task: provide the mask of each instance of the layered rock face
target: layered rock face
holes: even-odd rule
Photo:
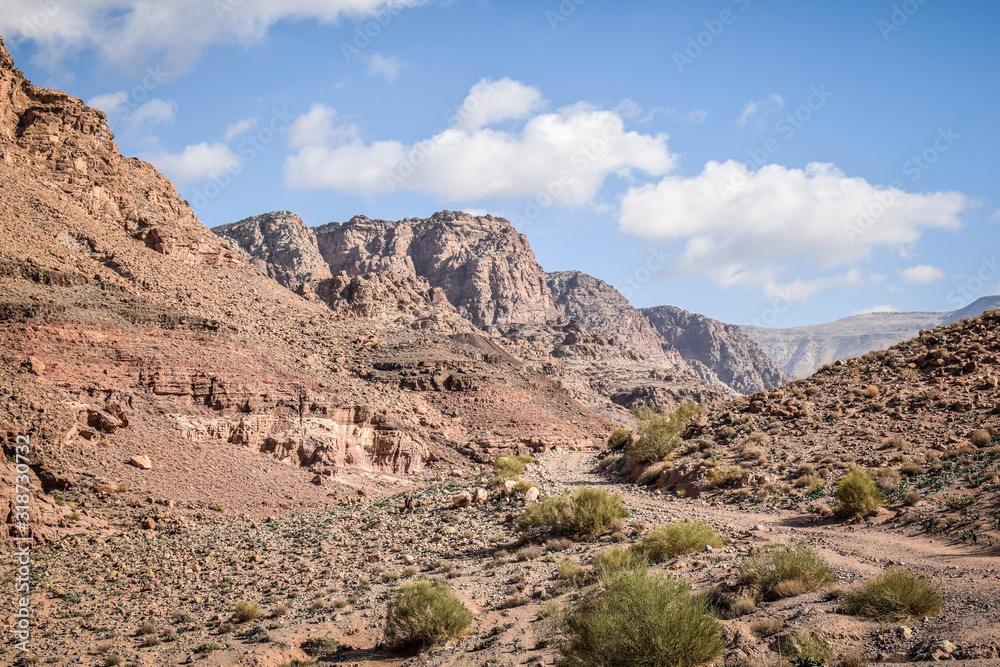
[[[727,324],[671,306],[660,306],[641,310],[659,334],[689,362],[696,361],[708,368],[718,380],[741,394],[751,394],[777,386],[791,379],[789,375],[737,326]]]
[[[284,286],[293,289],[304,283],[312,283],[331,278],[330,270],[320,253],[313,233],[299,216],[291,212],[281,211],[250,217],[235,223],[215,228],[216,233],[233,241],[235,246],[252,258],[251,262],[269,276]]]
[[[538,265],[526,237],[520,234],[505,220],[491,216],[475,216],[462,212],[441,211],[426,219],[410,218],[399,221],[372,220],[359,215],[344,223],[331,223],[312,230],[315,240],[309,238],[299,241],[303,247],[316,246],[332,275],[344,272],[350,276],[378,273],[407,275],[423,278],[433,287],[442,289],[448,301],[465,317],[479,327],[518,322],[542,323],[556,316],[543,271]],[[217,233],[232,239],[248,254],[269,263],[277,256],[279,238],[263,239],[254,230],[259,224],[251,219],[213,229]],[[275,219],[276,214],[267,214],[266,218]],[[291,231],[282,238],[291,238]]]

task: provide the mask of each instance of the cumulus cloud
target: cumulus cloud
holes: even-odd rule
[[[363,19],[421,4],[426,0],[211,0],[80,0],[40,3],[35,0],[4,0],[4,10],[0,15],[0,35],[34,40],[52,62],[74,49],[93,49],[109,61],[128,69],[139,69],[152,62],[162,63],[171,76],[175,76],[195,63],[206,47],[218,44],[248,45],[260,40],[274,24],[280,21],[315,20],[331,23],[345,17]]]
[[[813,163],[802,169],[791,169],[778,165],[767,165],[754,172],[737,161],[709,162],[701,173],[692,177],[666,176],[660,182],[629,189],[621,199],[620,224],[624,230],[641,237],[684,244],[678,259],[668,271],[675,277],[704,273],[718,285],[770,286],[770,292],[784,288],[800,299],[833,287],[859,284],[860,275],[850,271],[837,277],[802,283],[781,284],[779,260],[802,260],[823,271],[854,266],[867,259],[877,247],[901,248],[917,243],[925,229],[954,229],[962,225],[958,215],[976,203],[958,192],[908,193],[893,187],[873,185],[860,178],[847,176],[831,164]]]
[[[356,126],[339,123],[336,111],[319,103],[294,122],[289,133],[290,145],[299,151],[286,159],[285,180],[290,187],[305,189],[323,188],[369,194],[408,190],[430,193],[448,201],[473,201],[488,197],[535,196],[544,191],[554,202],[577,207],[592,201],[610,174],[626,177],[636,170],[660,177],[675,165],[675,158],[667,149],[667,135],[646,135],[627,130],[621,114],[580,103],[549,113],[533,113],[543,104],[540,93],[522,83],[506,80],[477,83],[452,119],[450,127],[426,139],[409,144],[393,140],[365,142],[358,136]],[[516,127],[499,129],[494,124],[520,119]]]
[[[939,280],[945,276],[944,272],[940,269],[929,265],[918,265],[913,267],[902,270],[900,274],[903,281],[912,284],[927,284]]]
[[[762,100],[748,102],[744,107],[740,116],[737,121],[738,127],[743,127],[749,119],[758,113],[777,113],[783,108],[785,101],[781,95],[775,93]]]
[[[160,170],[177,183],[184,184],[207,179],[226,171],[231,171],[242,165],[243,160],[223,143],[206,143],[188,146],[179,153],[163,152],[150,158],[151,162]]]
[[[366,73],[371,76],[383,76],[390,85],[397,77],[402,67],[402,63],[395,57],[390,56],[388,57],[378,52],[374,52],[367,58],[367,64]]]
[[[259,118],[255,116],[250,118],[243,119],[230,124],[227,129],[224,135],[224,141],[228,142],[234,138],[254,128],[259,123]]]

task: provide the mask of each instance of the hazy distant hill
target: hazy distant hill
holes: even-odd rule
[[[806,377],[822,365],[836,360],[859,356],[873,350],[883,349],[914,336],[921,330],[979,315],[988,310],[1000,307],[1000,296],[983,297],[962,309],[946,312],[896,312],[855,315],[824,324],[783,329],[748,326],[741,327],[772,358],[789,374],[796,377]]]

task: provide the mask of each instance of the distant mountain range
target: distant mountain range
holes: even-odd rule
[[[986,311],[1000,307],[1000,296],[993,295],[981,298],[959,310],[944,312],[890,312],[855,315],[824,324],[790,328],[772,328],[749,326],[741,327],[756,343],[790,375],[801,378],[808,376],[824,364],[863,355],[873,350],[884,349],[916,335],[919,331],[977,316]]]

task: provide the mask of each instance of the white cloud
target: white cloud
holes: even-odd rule
[[[918,265],[901,271],[900,274],[904,282],[912,284],[927,284],[939,280],[945,276],[944,272],[940,269],[929,265]]]
[[[455,115],[456,124],[463,129],[470,132],[505,121],[525,119],[544,106],[543,94],[537,89],[507,78],[495,81],[484,78],[472,88]]]
[[[128,94],[125,90],[96,96],[87,101],[87,105],[93,108],[99,109],[109,115],[116,112],[120,106],[124,105],[128,98]]]
[[[307,113],[297,118],[290,126],[288,132],[289,143],[293,149],[300,149],[312,146],[337,145],[356,138],[360,132],[354,124],[337,123],[337,111],[323,104],[315,103]]]
[[[383,76],[390,85],[397,77],[402,67],[402,63],[395,57],[391,56],[387,57],[378,52],[374,52],[367,58],[367,63],[366,74],[373,76]]]
[[[361,19],[378,15],[391,17],[398,9],[423,4],[426,0],[211,0],[78,0],[44,3],[33,0],[4,0],[3,10],[0,14],[0,35],[33,39],[48,60],[55,61],[68,51],[80,49],[93,49],[106,59],[126,69],[139,70],[153,62],[161,64],[169,76],[175,76],[195,63],[207,46],[221,44],[249,45],[262,39],[273,25],[280,21],[317,20],[323,22],[333,22],[346,17]]]
[[[1000,222],[1000,209],[998,209],[989,218],[990,222]]]
[[[852,315],[858,315],[880,313],[901,312],[896,308],[889,305],[873,305],[873,306],[852,312]]]
[[[177,108],[175,103],[156,98],[149,101],[143,104],[125,118],[127,122],[134,129],[138,131],[149,125],[156,125],[168,123],[172,123],[175,119]]]
[[[534,196],[547,192],[554,202],[577,207],[592,202],[609,174],[628,177],[634,169],[660,177],[675,165],[675,157],[667,150],[667,135],[645,135],[626,130],[623,118],[615,111],[601,110],[580,102],[552,113],[533,114],[513,129],[497,129],[488,125],[525,116],[542,103],[529,88],[517,82],[506,80],[477,84],[454,119],[452,127],[412,145],[393,140],[365,142],[355,135],[357,127],[338,125],[336,111],[318,104],[292,124],[289,134],[291,146],[299,152],[286,158],[285,181],[291,187],[305,189],[325,188],[369,194],[408,190],[430,193],[444,200],[471,202],[482,198]],[[479,105],[467,104],[476,95],[481,100]]]
[[[228,142],[234,138],[248,131],[256,126],[259,120],[257,116],[237,121],[229,125],[224,135],[224,141]]]
[[[750,101],[745,105],[737,122],[738,127],[743,127],[750,118],[759,112],[764,113],[777,113],[784,107],[784,98],[780,95],[775,93],[760,101]]]
[[[684,243],[683,250],[667,274],[678,277],[704,273],[716,284],[725,287],[737,283],[750,286],[780,285],[778,260],[794,260],[809,263],[824,271],[844,266],[851,267],[869,258],[877,246],[896,248],[917,243],[925,229],[960,227],[959,213],[976,203],[958,192],[916,194],[867,183],[864,179],[848,177],[830,164],[812,163],[802,170],[769,164],[754,172],[734,160],[723,163],[709,162],[701,173],[692,177],[668,176],[656,183],[629,189],[621,199],[620,225],[625,231],[650,239]],[[790,284],[795,295],[808,297],[819,289],[839,286],[828,278],[826,283]],[[859,276],[848,273],[840,278],[842,285],[858,284]]]
[[[177,183],[184,184],[210,178],[225,171],[230,171],[242,165],[242,159],[222,143],[203,143],[189,146],[179,153],[163,153],[150,157],[150,161],[160,170]]]

